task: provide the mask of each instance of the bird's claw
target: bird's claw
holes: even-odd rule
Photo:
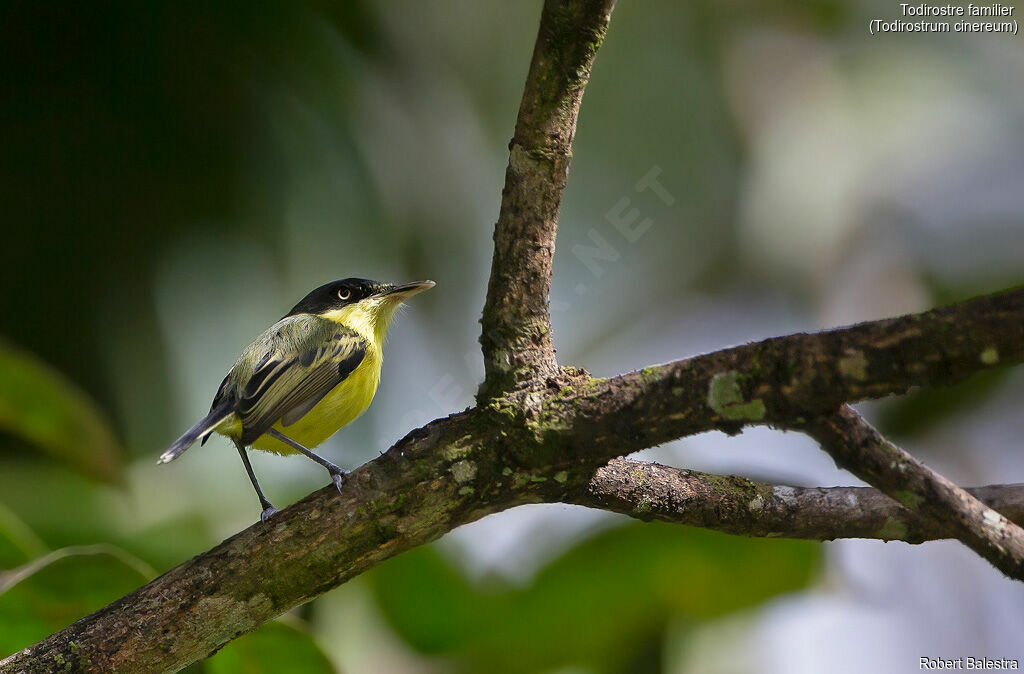
[[[345,471],[339,469],[329,471],[333,482],[337,490],[341,493],[343,483],[345,478],[347,474]]]
[[[261,514],[261,522],[266,523],[271,517],[280,512],[280,511],[271,505],[266,506]]]

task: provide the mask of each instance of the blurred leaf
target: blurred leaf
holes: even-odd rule
[[[807,542],[740,538],[674,525],[634,522],[582,542],[542,570],[528,588],[488,590],[472,586],[430,547],[414,550],[373,570],[368,577],[386,618],[403,638],[423,653],[460,655],[470,671],[530,672],[570,665],[587,665],[603,672],[621,669],[661,637],[669,617],[681,615],[696,622],[754,606],[773,596],[807,586],[818,565],[820,546]]]
[[[112,497],[110,488],[97,485],[95,481],[68,466],[46,462],[13,460],[8,458],[0,462],[0,491],[6,505],[40,538],[51,548],[88,544],[98,541],[111,541],[117,534],[118,526],[111,519],[111,508],[117,503]]]
[[[49,549],[90,544],[96,541],[104,541],[116,545],[160,570],[169,569],[188,557],[200,553],[220,540],[211,533],[211,520],[194,511],[187,511],[175,516],[150,522],[144,518],[141,522],[131,513],[122,512],[132,504],[112,488],[100,486],[67,467],[38,462],[10,461],[0,461],[0,540],[5,526],[4,504],[9,504],[10,515],[45,546],[40,550],[37,546],[27,559],[38,557]]]
[[[183,559],[201,553],[219,540],[211,534],[208,520],[197,513],[192,513],[159,522],[150,526],[132,531],[129,536],[117,536],[116,541],[120,546],[159,569],[168,569],[181,563]]]
[[[1004,366],[981,372],[954,386],[917,389],[901,397],[885,401],[881,406],[879,426],[886,435],[903,436],[922,433],[939,424],[957,419],[967,412],[982,405],[1001,388],[1011,371],[1012,367]]]
[[[133,590],[153,576],[153,571],[146,565],[115,546],[101,544],[90,546],[78,546],[56,550],[15,569],[0,573],[0,626],[0,657],[25,647]]]
[[[46,553],[48,549],[44,542],[13,512],[0,502],[0,570],[7,569],[17,566]]]
[[[330,661],[312,637],[304,629],[279,620],[266,623],[258,629],[231,642],[213,657],[205,662],[207,672],[214,674],[277,674],[283,672],[301,672],[305,674],[331,674],[335,671]]]
[[[390,47],[385,42],[386,35],[383,31],[376,11],[369,2],[348,0],[344,2],[332,2],[328,0],[308,0],[306,5],[325,16],[352,46],[369,55],[384,53]]]
[[[21,438],[31,445],[68,462],[86,475],[110,483],[117,482],[120,476],[120,449],[112,431],[100,411],[86,394],[52,368],[33,356],[0,341],[0,429]]]

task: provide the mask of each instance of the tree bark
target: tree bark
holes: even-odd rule
[[[920,514],[937,526],[945,526],[961,540],[1008,576],[1019,580],[1024,579],[1024,530],[951,481],[935,472],[883,437],[850,407],[844,406],[836,415],[813,420],[805,425],[806,430],[839,465],[882,490],[909,510]]]
[[[715,475],[625,459],[615,459],[599,469],[585,489],[568,497],[572,503],[617,512],[642,520],[655,519],[751,537],[775,537],[824,541],[845,538],[875,539],[916,544],[931,540],[957,538],[960,533],[956,526],[922,517],[876,489],[867,487],[810,488],[760,483],[734,475]],[[1024,522],[1024,483],[968,489],[971,495],[1017,523]]]
[[[567,179],[579,108],[595,56],[604,38],[611,15],[613,0],[547,0],[543,8],[538,35],[512,140],[500,211],[494,234],[494,248],[488,292],[481,320],[485,378],[477,398],[482,401],[554,374],[557,369],[552,341],[548,300],[560,201]]]

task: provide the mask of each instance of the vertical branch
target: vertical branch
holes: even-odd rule
[[[819,442],[824,450],[833,456],[839,466],[848,470],[894,499],[910,510],[923,516],[937,526],[947,527],[959,540],[989,561],[1009,577],[1024,581],[1024,530],[948,479],[936,473],[899,447],[888,441],[848,405],[844,405],[837,414],[808,422],[804,430]]]
[[[557,367],[552,343],[549,308],[550,283],[560,200],[566,183],[580,102],[597,52],[609,23],[614,0],[546,0],[512,142],[498,221],[494,233],[495,245],[486,301],[481,318],[482,328],[481,342],[486,374],[479,396],[482,400],[513,389],[518,384],[554,372]]]

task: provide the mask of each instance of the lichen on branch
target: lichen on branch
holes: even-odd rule
[[[847,487],[811,488],[761,483],[735,475],[716,475],[626,459],[616,459],[597,470],[589,483],[568,499],[578,504],[617,512],[641,519],[653,519],[706,528],[744,536],[797,538],[823,541],[844,538],[857,538],[914,543],[960,536],[957,527],[946,522],[934,522],[905,507],[878,490],[870,487]],[[1024,484],[981,487],[966,490],[974,497],[1018,523],[1024,522]]]

